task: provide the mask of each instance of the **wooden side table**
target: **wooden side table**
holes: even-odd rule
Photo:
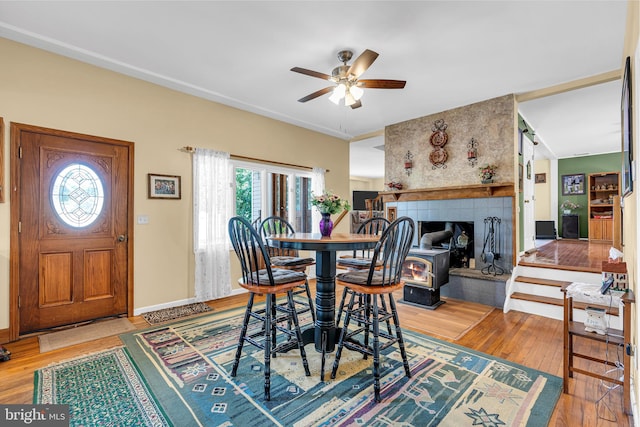
[[[635,302],[634,293],[630,290],[622,296],[623,312],[623,331],[609,328],[606,335],[602,335],[592,332],[586,332],[584,324],[573,321],[573,298],[568,295],[567,290],[568,284],[561,289],[564,294],[564,358],[563,381],[563,392],[568,394],[568,380],[576,373],[594,377],[623,387],[624,410],[628,414],[632,414],[630,395],[630,356],[628,347],[631,342],[631,321],[630,304]],[[573,346],[575,337],[589,339],[612,345],[623,345],[623,361],[624,367],[622,381],[618,378],[612,378],[593,372],[575,367],[573,363],[575,357],[607,365],[613,366],[612,362],[586,354],[576,353]]]

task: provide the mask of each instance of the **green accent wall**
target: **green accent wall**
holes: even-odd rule
[[[576,212],[579,217],[579,234],[580,238],[588,238],[588,176],[590,173],[607,172],[620,172],[622,159],[620,152],[606,154],[571,158],[558,160],[558,216],[559,220],[558,229],[558,234],[561,235],[562,225],[562,210],[560,207],[564,200],[569,200],[580,205]],[[574,195],[562,196],[562,175],[580,174],[585,173],[585,195]]]

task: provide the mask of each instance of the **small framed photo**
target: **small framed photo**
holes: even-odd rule
[[[397,218],[397,208],[395,207],[388,207],[387,210],[387,219],[392,222],[396,220]]]
[[[535,176],[535,183],[546,183],[546,173],[536,173]]]
[[[562,195],[581,195],[585,194],[585,174],[574,174],[570,175],[562,175]]]
[[[153,199],[181,199],[181,176],[153,174],[148,174],[148,198]]]

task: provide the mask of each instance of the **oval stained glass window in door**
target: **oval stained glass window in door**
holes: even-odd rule
[[[102,211],[104,203],[104,187],[98,175],[88,166],[81,164],[72,164],[63,169],[54,179],[51,194],[51,202],[59,217],[68,225],[79,228],[88,226],[96,220]]]

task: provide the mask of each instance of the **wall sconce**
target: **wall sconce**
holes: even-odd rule
[[[468,149],[467,153],[467,157],[471,167],[474,167],[477,163],[477,141],[473,137],[470,142],[467,145]]]
[[[413,156],[411,152],[407,150],[404,161],[404,167],[406,172],[408,176],[411,175],[412,170],[413,166],[413,161],[412,163]]]

